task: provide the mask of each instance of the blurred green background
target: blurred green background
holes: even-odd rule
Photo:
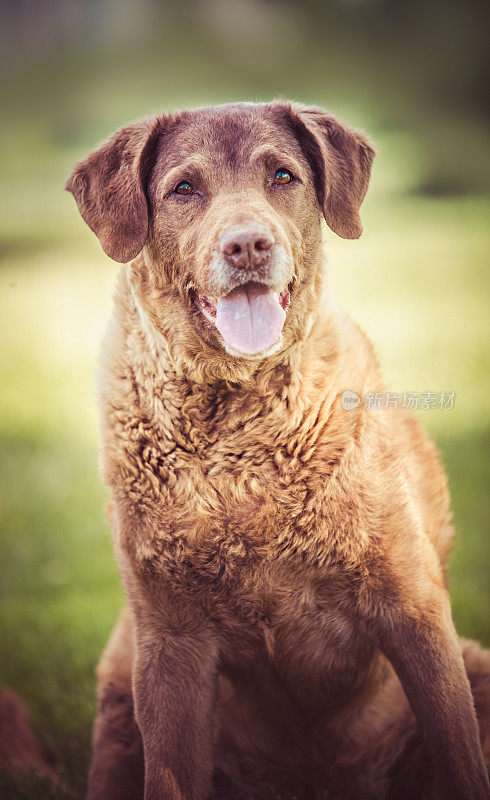
[[[97,419],[93,386],[99,342],[109,316],[117,267],[104,256],[62,185],[72,164],[119,125],[138,117],[178,107],[282,96],[322,105],[370,133],[379,148],[371,188],[363,210],[364,234],[358,242],[342,241],[326,230],[331,286],[373,339],[392,391],[456,391],[454,410],[430,410],[421,415],[440,448],[449,475],[457,534],[451,565],[451,593],[458,632],[490,644],[489,603],[488,470],[489,426],[488,129],[485,114],[485,67],[486,3],[471,0],[393,2],[389,0],[338,0],[330,3],[229,0],[162,2],[147,0],[26,0],[1,3],[0,258],[0,487],[1,559],[0,582],[0,682],[15,689],[28,704],[36,731],[52,757],[55,768],[75,796],[83,796],[94,707],[94,667],[123,600],[103,508],[107,496],[97,474]],[[23,786],[4,774],[0,781],[1,797],[38,798],[57,794],[33,781]]]

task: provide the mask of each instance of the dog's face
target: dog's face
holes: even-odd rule
[[[128,261],[143,253],[133,267],[133,288],[140,306],[155,328],[191,360],[199,356],[213,360],[261,359],[285,349],[304,336],[320,290],[321,213],[334,231],[345,238],[357,238],[362,231],[358,211],[366,191],[374,152],[362,134],[345,128],[320,109],[310,109],[279,102],[270,104],[242,104],[196,109],[125,127],[75,168],[66,186],[74,195],[83,218],[98,236],[105,251],[117,261]]]

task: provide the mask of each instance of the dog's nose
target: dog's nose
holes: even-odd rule
[[[267,227],[257,224],[236,225],[225,230],[220,239],[221,250],[228,262],[233,266],[239,268],[253,268],[263,266],[267,261],[274,239],[272,232]]]

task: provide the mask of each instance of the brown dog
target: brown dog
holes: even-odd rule
[[[342,409],[342,391],[364,392],[383,388],[370,343],[326,291],[321,245],[321,214],[340,237],[357,238],[362,230],[358,211],[367,189],[374,152],[364,135],[346,128],[322,110],[279,102],[268,104],[241,104],[187,111],[124,127],[75,168],[67,184],[83,217],[113,260],[125,262],[118,285],[115,312],[104,346],[100,383],[103,475],[110,488],[115,548],[129,603],[111,638],[98,671],[100,708],[95,727],[89,797],[97,800],[144,797],[148,800],[206,800],[214,791],[219,798],[266,798],[273,792],[296,798],[418,798],[430,786],[433,766],[445,800],[485,800],[489,792],[469,675],[487,755],[490,744],[490,658],[474,644],[457,640],[444,579],[452,532],[446,483],[435,450],[415,420],[405,410]]]

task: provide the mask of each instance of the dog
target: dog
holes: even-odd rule
[[[263,104],[241,103],[166,114],[123,127],[73,169],[67,183],[83,218],[111,258],[122,263],[113,316],[103,345],[99,381],[102,475],[109,488],[115,551],[128,601],[98,667],[98,698],[88,793],[90,800],[191,800],[283,797],[369,800],[422,797],[435,779],[444,800],[488,800],[490,793],[484,758],[490,756],[490,654],[455,634],[446,585],[446,569],[452,534],[448,490],[436,450],[415,418],[405,409],[370,410],[362,403],[345,411],[340,400],[345,389],[359,396],[384,387],[370,342],[326,290],[321,219],[344,240],[361,235],[359,210],[368,186],[375,150],[365,135],[344,125],[320,108],[277,101]]]

